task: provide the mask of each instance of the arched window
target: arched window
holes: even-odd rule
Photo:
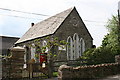
[[[70,36],[67,38],[67,44],[68,42],[67,49],[67,60],[74,60],[80,57],[85,50],[85,43],[83,39],[81,37],[80,39],[78,35],[76,32],[73,36],[73,40]]]
[[[46,47],[45,54],[46,53],[48,53],[48,49],[46,46],[47,44],[48,43],[44,40],[42,44],[43,47]]]
[[[81,56],[82,54],[85,50],[85,43],[83,39],[83,38],[80,39],[81,49]]]
[[[31,56],[30,51],[31,51],[29,47],[25,45],[23,46],[25,50],[24,59],[24,61],[27,62],[31,59]]]
[[[34,44],[32,44],[31,51],[31,59],[35,59],[35,55],[36,49]]]
[[[79,43],[79,37],[77,33],[75,33],[73,37],[74,47],[74,59],[75,59],[79,58],[80,50],[79,46],[80,48]]]
[[[26,59],[27,55],[27,49],[25,44],[23,47],[25,50],[24,57],[24,61],[26,64],[27,61],[27,57]]]
[[[73,60],[73,42],[71,37],[69,36],[67,39],[67,44],[68,42],[67,49],[67,60]]]
[[[23,68],[27,68],[27,63],[26,65],[27,60],[26,56],[27,58],[27,49],[25,44],[23,47],[25,49],[24,58],[24,63]]]

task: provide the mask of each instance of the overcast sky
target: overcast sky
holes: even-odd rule
[[[36,23],[41,21],[60,12],[72,7],[75,6],[89,31],[91,34],[94,40],[94,45],[99,46],[100,46],[104,36],[105,35],[107,34],[107,30],[105,27],[107,20],[113,15],[117,15],[118,3],[119,0],[0,0],[0,35],[7,36],[21,37],[30,27],[32,22]],[[35,15],[31,14],[27,14],[19,12],[3,10],[1,8],[16,10],[26,12],[36,13],[41,14],[47,15],[49,16]],[[11,17],[13,16],[21,16],[19,17]],[[20,17],[24,17],[25,18],[20,18]]]

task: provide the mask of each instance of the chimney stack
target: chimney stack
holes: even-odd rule
[[[34,23],[31,23],[31,27],[35,26],[34,25]]]

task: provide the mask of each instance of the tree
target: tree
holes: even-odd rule
[[[47,63],[48,67],[48,73],[49,77],[50,77],[54,76],[52,75],[53,71],[53,61],[57,60],[57,59],[61,53],[61,51],[62,50],[58,50],[58,48],[59,47],[63,48],[63,49],[66,47],[63,47],[67,45],[67,42],[64,40],[60,40],[56,37],[54,38],[48,37],[43,38],[47,41],[47,44],[43,46],[42,47],[41,42],[44,40],[40,39],[36,39],[33,41],[34,45],[29,45],[29,46],[37,48],[38,49],[36,49],[38,53],[46,53],[47,48],[48,49],[48,53],[47,51],[48,55],[47,53],[48,62],[44,62]],[[36,54],[36,58],[38,55],[40,54]],[[57,49],[58,51],[56,53],[56,51]]]
[[[33,45],[30,45],[31,47],[36,47],[37,49],[36,48],[37,52],[39,52],[39,53],[45,53],[46,50],[48,49],[48,52],[47,53],[48,53],[48,57],[49,57],[49,59],[56,60],[59,56],[61,54],[61,50],[59,50],[57,52],[54,51],[58,50],[56,48],[60,47],[64,49],[65,47],[63,47],[67,45],[67,42],[65,40],[60,40],[56,36],[55,38],[46,37],[44,38],[47,42],[46,42],[47,44],[43,46],[41,44],[42,41],[44,41],[42,39],[36,39],[33,42],[34,43],[34,46]],[[63,46],[63,45],[65,45]],[[58,53],[56,54],[56,53]]]
[[[112,53],[116,55],[119,54],[120,54],[120,41],[119,37],[120,39],[119,35],[120,37],[120,33],[119,29],[120,27],[118,23],[118,17],[116,16],[112,16],[112,18],[108,20],[108,22],[106,26],[106,28],[107,28],[109,32],[104,38],[102,42],[102,46],[105,47],[110,48]]]
[[[5,60],[6,60],[12,57],[12,52],[8,53],[8,55],[0,55],[0,58],[4,59]]]
[[[87,64],[96,64],[107,63],[111,63],[115,62],[115,55],[116,55],[120,54],[120,29],[119,31],[120,26],[118,24],[118,17],[116,16],[112,16],[112,18],[108,20],[108,24],[107,22],[106,28],[107,28],[109,32],[104,38],[102,42],[102,45],[99,47],[95,49],[95,48],[87,50],[88,51],[84,52],[83,56],[80,58],[87,59]]]

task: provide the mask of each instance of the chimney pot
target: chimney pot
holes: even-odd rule
[[[31,23],[31,27],[35,26],[34,25],[34,23]]]

